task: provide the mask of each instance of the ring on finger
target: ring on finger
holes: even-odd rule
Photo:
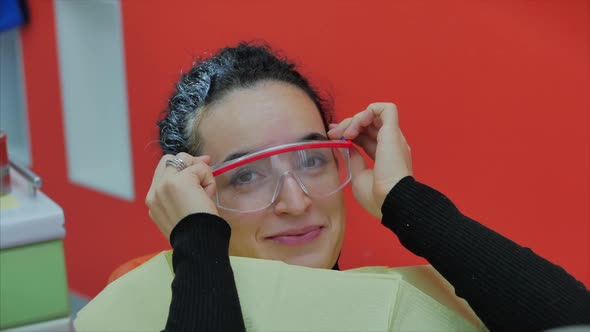
[[[166,167],[171,166],[175,167],[179,172],[186,168],[187,168],[187,166],[185,162],[182,159],[178,158],[174,158],[172,159],[166,160],[166,164],[165,162]]]

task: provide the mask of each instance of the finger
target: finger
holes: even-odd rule
[[[370,126],[368,127],[367,128],[367,135],[372,139],[377,140],[378,135],[379,131],[379,128],[374,126]]]
[[[155,190],[156,200],[162,209],[162,214],[167,216],[167,220],[178,220],[189,213],[203,204],[208,205],[204,202],[199,203],[200,197],[204,191],[210,201],[214,197],[216,188],[214,179],[210,167],[204,163],[201,162],[190,166],[178,172],[173,176],[166,177],[162,180],[162,184]],[[211,201],[212,206],[216,205]]]
[[[206,155],[197,157],[194,157],[186,153],[180,153],[175,156],[170,154],[164,155],[160,160],[154,172],[154,176],[149,190],[146,196],[146,200],[154,196],[154,191],[158,186],[159,183],[161,183],[162,179],[165,178],[164,174],[174,174],[179,171],[174,167],[166,164],[167,161],[176,158],[183,160],[187,165],[196,163],[201,162],[210,163],[210,156]]]
[[[351,169],[353,177],[357,175],[367,168],[366,163],[363,157],[356,147],[350,149],[351,153]]]
[[[182,152],[171,158],[168,159],[180,159],[187,166],[183,169],[179,169],[171,165],[165,165],[165,169],[163,172],[163,177],[170,176],[179,172],[191,166],[196,164],[203,163],[208,164],[210,161],[210,156],[206,155],[196,157],[184,152]]]
[[[342,133],[348,124],[347,123],[351,120],[350,118],[346,118],[339,123],[334,126],[328,130],[328,138],[333,139],[340,139],[341,136],[342,138]]]
[[[382,122],[378,116],[372,110],[368,108],[368,109],[364,111],[363,117],[360,123],[361,129],[360,127],[361,134],[364,134],[371,138],[376,140],[379,131],[382,125]]]
[[[209,164],[211,159],[210,156],[206,155],[197,156],[193,156],[187,153],[183,152],[180,153],[176,155],[176,157],[184,161],[187,166],[189,166],[202,162],[206,164]]]
[[[183,159],[178,157],[181,153],[178,154],[165,160],[164,163],[164,169],[159,180],[161,180],[173,175],[179,172],[179,171],[174,165],[170,165],[166,162],[170,160],[178,159],[182,160],[187,166],[188,164],[186,163],[188,162]]]
[[[376,115],[382,122],[383,126],[386,126],[390,128],[394,128],[399,126],[397,105],[390,103],[373,103],[369,105],[368,109]]]
[[[154,175],[152,183],[157,182],[156,180],[160,178],[164,172],[167,166],[166,165],[166,161],[174,158],[176,156],[169,154],[163,155],[159,162],[154,173]]]
[[[328,134],[329,138],[334,139],[339,139],[341,138],[344,131],[348,126],[352,120],[352,118],[347,118],[343,120],[342,120],[337,126],[329,130]]]
[[[375,156],[377,145],[377,141],[365,135],[359,135],[353,142],[357,145],[363,148],[363,149],[371,159],[375,160]]]
[[[329,124],[327,133],[328,139],[330,139],[335,140],[341,138],[339,137],[333,137],[335,136],[331,135],[331,131],[335,128],[339,127],[338,126],[337,124],[332,123],[330,124]]]
[[[215,195],[216,189],[216,183],[210,167],[204,163],[198,163],[187,168],[180,173],[190,173],[197,182],[198,180],[198,185],[202,187],[211,199]]]
[[[343,137],[347,139],[353,139],[357,137],[360,131],[359,128],[359,124],[361,120],[363,112],[360,112],[355,115],[350,122],[345,130],[343,131],[342,136]]]
[[[372,111],[368,109],[363,111],[356,114],[353,118],[347,129],[343,132],[342,136],[348,139],[353,139],[361,133],[362,129],[370,125],[373,121],[374,115]]]

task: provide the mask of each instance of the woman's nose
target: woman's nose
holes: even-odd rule
[[[274,207],[275,213],[280,214],[300,215],[306,212],[311,204],[311,199],[305,192],[297,179],[295,179],[293,175],[285,175],[282,180]]]

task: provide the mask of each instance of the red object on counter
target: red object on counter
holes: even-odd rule
[[[0,131],[0,195],[6,194],[10,193],[10,181],[8,152],[7,141],[7,136],[4,131]]]
[[[9,164],[8,160],[7,145],[7,136],[5,132],[4,131],[0,131],[0,167],[3,167]]]

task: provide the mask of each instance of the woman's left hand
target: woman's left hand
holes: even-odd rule
[[[410,149],[399,126],[397,106],[392,103],[372,103],[363,111],[350,118],[345,119],[338,124],[331,124],[328,133],[329,139],[339,139],[344,138],[352,141],[357,145],[363,148],[367,155],[374,160],[374,169],[368,169],[361,154],[353,149],[352,154],[353,192],[357,200],[370,214],[381,218],[381,207],[387,195],[391,190],[402,178],[413,174]]]

